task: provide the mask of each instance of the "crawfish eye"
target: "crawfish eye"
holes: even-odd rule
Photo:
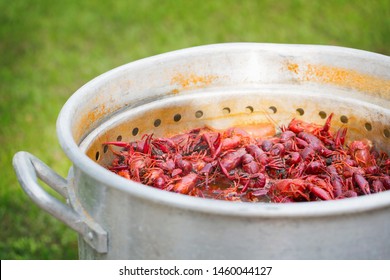
[[[330,157],[328,157],[327,159],[326,157],[325,163],[326,161],[326,165],[331,165],[333,161],[334,160]]]
[[[278,175],[279,176],[284,179],[287,178],[287,173],[285,169],[284,168],[276,171]]]

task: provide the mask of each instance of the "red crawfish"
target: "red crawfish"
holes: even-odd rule
[[[299,152],[292,152],[290,153],[285,156],[285,160],[287,164],[292,165],[299,164],[297,163],[301,162],[302,158]]]
[[[298,133],[298,137],[307,142],[310,148],[311,148],[322,155],[326,157],[328,157],[332,155],[332,151],[325,147],[323,143],[319,138],[312,134],[308,132],[303,132],[305,131]]]
[[[116,142],[107,142],[103,144],[106,144],[113,145],[121,147],[129,148],[133,149],[138,152],[145,153],[143,154],[148,154],[152,152],[151,142],[153,139],[153,134],[144,134],[141,139],[141,140],[133,142],[127,143],[118,141]]]
[[[245,192],[249,188],[263,188],[266,182],[266,179],[264,174],[260,172],[260,165],[255,161],[253,156],[247,153],[246,154],[246,149],[242,148],[236,151],[230,152],[223,157],[221,161],[218,161],[221,169],[223,173],[228,179],[232,180],[238,184],[243,184],[244,186],[241,192]],[[236,168],[237,168],[235,174],[231,175],[229,172]],[[241,169],[237,169],[239,168],[241,165]]]
[[[307,166],[306,162],[302,161],[301,161],[296,164],[292,164],[287,170],[287,178],[295,179],[296,178],[300,178],[303,176]]]
[[[331,121],[334,115],[332,112],[327,119],[324,125],[321,125],[312,123],[297,119],[293,119],[289,124],[287,128],[297,134],[303,132],[307,132],[316,136],[322,139],[330,138],[331,136],[330,131]]]
[[[281,143],[275,143],[270,150],[269,153],[272,156],[280,156],[282,157],[284,155],[285,151],[285,146]]]
[[[136,181],[141,182],[140,176],[144,171],[145,173],[145,168],[147,168],[151,161],[151,159],[141,153],[135,152],[132,156],[127,159],[127,162],[131,176],[132,179]]]
[[[232,135],[232,136],[227,138],[223,138],[221,142],[221,147],[222,151],[224,151],[234,149],[240,146],[241,141],[241,137],[237,135]]]
[[[202,134],[202,137],[207,144],[207,146],[210,152],[211,157],[214,159],[220,154],[222,148],[221,135],[220,133],[212,132],[208,133],[206,133]]]
[[[281,202],[288,201],[286,202],[297,201],[311,201],[313,196],[321,200],[329,200],[334,199],[333,194],[330,192],[332,187],[330,185],[326,180],[319,179],[315,176],[311,176],[305,179],[289,179],[275,180],[268,193],[270,197],[272,202]]]
[[[261,147],[263,151],[268,152],[269,152],[274,144],[274,142],[273,141],[269,139],[264,139],[266,140],[261,141]]]
[[[319,134],[318,133],[322,128],[323,130],[323,126],[316,124],[307,122],[302,120],[297,119],[293,118],[287,127],[287,129],[292,131],[297,134],[301,132],[307,132],[315,134]]]
[[[249,174],[255,174],[259,172],[260,171],[260,167],[259,164],[255,161],[253,156],[249,154],[245,154],[241,157],[242,163],[242,167],[243,171]]]
[[[259,165],[250,154],[244,154],[242,157],[242,168],[245,173],[240,176],[242,176],[246,178],[241,178],[241,181],[244,181],[244,187],[241,192],[245,192],[248,188],[257,189],[264,188],[264,187],[266,183],[266,176],[262,173],[260,171],[260,167]]]
[[[307,191],[306,186],[306,182],[301,179],[283,179],[279,180],[274,180],[269,190],[268,194],[272,202],[279,202],[304,201],[309,201],[310,199],[309,193]]]
[[[305,172],[307,174],[319,174],[324,171],[326,167],[322,161],[318,160],[314,160],[310,162],[309,162],[306,167]]]
[[[390,190],[390,176],[388,175],[382,175],[380,178],[380,179],[384,186],[386,190]]]
[[[240,148],[240,149],[232,151],[229,152],[224,155],[219,161],[222,171],[227,174],[232,170],[239,166],[241,164],[242,160],[242,156],[246,154],[246,150],[244,148]]]
[[[356,197],[358,196],[356,192],[352,190],[348,190],[344,192],[340,195],[336,197],[336,199],[340,199],[349,198]]]
[[[241,128],[236,127],[232,127],[224,131],[221,136],[221,147],[222,151],[225,151],[235,149],[247,144],[249,144],[251,140],[252,139],[250,134],[245,130]]]
[[[160,189],[164,189],[166,185],[169,180],[169,176],[165,175],[163,170],[159,168],[151,168],[151,169],[147,171],[143,177],[143,182],[148,185],[153,186]]]
[[[364,166],[372,165],[372,160],[370,150],[372,146],[371,142],[367,140],[363,141],[354,141],[352,142],[348,145],[349,151],[353,158],[359,165]]]
[[[342,194],[343,187],[342,180],[338,173],[337,172],[336,168],[332,165],[331,165],[326,168],[326,169],[330,177],[330,181],[333,187],[333,193],[336,198]]]
[[[175,182],[168,186],[167,189],[169,191],[173,191],[177,193],[185,194],[189,194],[195,187],[199,179],[197,174],[192,172],[182,177]]]
[[[283,158],[279,156],[271,156],[268,158],[268,162],[265,168],[269,177],[276,179],[286,178],[288,172],[286,168],[287,167],[284,161],[284,158]]]
[[[329,178],[321,178],[317,176],[314,175],[306,177],[306,181],[310,183],[309,187],[312,194],[318,198],[322,200],[333,200],[334,198],[333,191],[333,187],[330,182]]]
[[[281,143],[283,143],[284,149],[284,150],[289,151],[296,151],[298,150],[298,146],[296,140],[296,135],[293,131],[287,130],[286,130],[281,133],[280,138]]]
[[[366,194],[366,195],[371,193],[370,188],[370,186],[368,182],[361,173],[357,172],[354,172],[353,175],[353,179],[354,181],[358,186],[363,193]]]
[[[386,190],[384,186],[384,185],[380,179],[377,179],[373,181],[371,185],[374,193],[376,193],[381,192]]]
[[[169,158],[168,159],[158,160],[156,161],[156,165],[157,167],[162,169],[166,171],[171,173],[175,168],[175,163],[173,159]]]
[[[182,155],[178,154],[176,154],[175,157],[175,164],[176,168],[181,170],[183,174],[183,175],[187,175],[188,173],[192,171],[193,168],[191,162],[183,159]]]
[[[346,136],[347,132],[347,128],[340,128],[336,133],[333,140],[334,149],[336,149],[342,147],[345,143]]]
[[[174,150],[173,153],[176,153],[184,155],[185,154],[191,154],[193,151],[196,144],[197,144],[196,139],[199,139],[199,134],[198,136],[199,131],[192,131],[188,133],[184,133],[173,136],[167,139],[168,140],[167,145]]]
[[[241,193],[245,193],[248,189],[253,189],[251,190],[257,191],[263,189],[264,189],[265,186],[267,181],[266,176],[262,173],[258,173],[250,175],[249,174],[248,178],[243,178],[245,177],[240,178],[239,181],[243,186]]]
[[[163,155],[169,153],[176,152],[176,145],[173,141],[168,138],[157,138],[152,141],[151,144],[153,146],[152,150],[153,154],[158,155]]]
[[[212,181],[217,177],[217,173],[212,171],[216,170],[215,169],[216,164],[217,166],[217,162],[215,161],[204,164],[200,171],[198,173],[204,176],[204,186],[208,187],[210,182],[211,181]]]
[[[250,144],[245,147],[247,152],[259,163],[262,167],[266,165],[268,161],[268,157],[267,153],[263,151],[260,147],[254,144]]]
[[[293,131],[289,130],[286,130],[282,132],[280,136],[280,141],[284,143],[288,141],[293,140],[296,136],[296,135]]]

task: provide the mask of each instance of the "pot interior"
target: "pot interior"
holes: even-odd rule
[[[243,90],[233,90],[229,89],[199,92],[184,96],[179,95],[164,99],[151,102],[138,107],[124,110],[104,122],[85,138],[81,146],[90,159],[105,167],[109,165],[113,158],[113,151],[118,148],[109,147],[103,143],[110,141],[122,141],[129,142],[140,138],[145,134],[152,134],[157,137],[162,136],[166,137],[193,129],[206,126],[218,129],[225,129],[231,127],[257,126],[261,129],[279,131],[282,125],[287,126],[291,119],[295,118],[323,125],[329,114],[334,113],[331,124],[331,128],[334,132],[343,126],[348,129],[347,140],[351,141],[365,138],[371,140],[376,148],[381,151],[389,152],[390,132],[389,125],[390,117],[389,110],[364,101],[352,98],[346,98],[336,88],[330,93],[328,88],[322,92],[320,88],[302,91],[298,88],[292,87],[288,89],[278,88],[266,90],[247,89]]]

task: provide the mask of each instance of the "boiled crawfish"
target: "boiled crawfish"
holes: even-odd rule
[[[331,113],[323,125],[316,124],[294,119],[286,126],[282,125],[278,134],[274,128],[251,125],[220,130],[208,127],[198,128],[169,137],[156,137],[152,134],[143,135],[140,140],[129,142],[114,141],[103,143],[105,145],[121,147],[121,151],[113,150],[116,157],[108,169],[123,177],[155,188],[187,195],[224,200],[253,202],[264,201],[279,203],[342,199],[390,190],[390,159],[386,153],[376,151],[371,141],[365,139],[353,141],[345,145],[347,129],[342,127],[333,133],[331,129],[331,121],[334,115]]]

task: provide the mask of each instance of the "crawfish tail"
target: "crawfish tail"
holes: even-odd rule
[[[178,182],[174,184],[172,190],[175,192],[183,194],[187,194],[191,191],[192,191],[194,187],[195,187],[198,180],[198,175],[194,173],[189,173],[189,174],[182,177]]]
[[[364,194],[370,194],[370,187],[368,182],[360,173],[356,172],[354,172],[353,175],[353,179],[357,184]]]
[[[232,170],[240,165],[242,161],[242,156],[246,154],[246,150],[243,148],[238,149],[238,150],[227,153],[220,161],[220,163],[228,172]]]
[[[330,194],[325,190],[319,187],[315,186],[311,188],[311,191],[314,195],[323,200],[332,200],[332,198]]]
[[[306,141],[309,145],[312,148],[316,151],[321,151],[324,147],[322,141],[314,135],[308,132],[303,132],[305,131],[298,133],[298,137]]]

